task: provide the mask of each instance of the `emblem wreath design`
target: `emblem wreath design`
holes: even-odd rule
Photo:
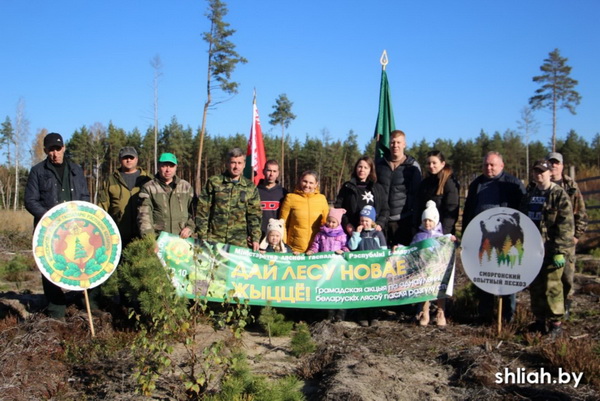
[[[72,201],[59,204],[48,211],[42,218],[34,231],[33,242],[33,252],[36,263],[42,274],[53,283],[63,288],[71,290],[83,290],[93,288],[107,280],[114,271],[119,261],[121,253],[121,238],[118,228],[112,218],[101,208],[91,203],[80,201]]]

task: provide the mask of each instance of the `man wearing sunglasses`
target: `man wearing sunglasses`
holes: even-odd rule
[[[139,236],[139,232],[137,222],[138,194],[141,187],[151,179],[146,172],[138,166],[138,154],[135,148],[130,146],[126,146],[119,150],[119,160],[120,166],[117,171],[110,175],[105,182],[99,198],[99,206],[109,213],[117,224],[121,235],[122,243],[123,248],[135,238]]]

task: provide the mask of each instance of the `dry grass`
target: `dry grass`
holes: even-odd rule
[[[543,344],[540,349],[541,353],[549,362],[553,366],[557,368],[561,368],[565,371],[584,373],[582,382],[596,385],[600,384],[600,363],[599,344],[589,337],[578,339],[573,339],[568,337],[564,337],[553,342]]]
[[[33,219],[32,215],[25,210],[19,210],[15,211],[9,210],[0,210],[0,230],[3,231],[33,232]]]

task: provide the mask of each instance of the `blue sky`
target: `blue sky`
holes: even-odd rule
[[[248,134],[252,116],[252,94],[255,87],[264,132],[279,135],[280,129],[267,124],[278,94],[286,93],[297,116],[287,131],[293,138],[322,137],[325,130],[332,140],[345,138],[351,129],[358,135],[361,148],[371,139],[376,119],[381,71],[379,59],[385,48],[389,58],[388,73],[397,127],[407,132],[409,145],[424,138],[431,143],[437,138],[466,139],[476,137],[482,129],[490,134],[516,128],[520,113],[538,86],[532,81],[549,52],[558,47],[572,68],[572,77],[578,80],[582,101],[574,116],[564,109],[558,112],[558,137],[563,139],[570,128],[589,141],[600,131],[600,33],[600,2],[593,0],[461,1],[339,0],[321,1],[229,0],[226,19],[237,32],[232,38],[238,52],[250,62],[237,68],[232,78],[240,84],[239,94],[210,112],[207,129],[211,135]],[[25,114],[30,123],[30,139],[42,128],[61,133],[67,138],[79,127],[112,123],[130,132],[135,126],[143,132],[153,123],[152,57],[159,55],[164,66],[159,84],[159,125],[167,125],[174,115],[182,125],[196,129],[201,125],[203,104],[206,98],[206,46],[201,34],[209,29],[205,1],[195,0],[152,1],[104,0],[38,1],[2,0],[0,6],[3,19],[0,29],[3,51],[0,66],[0,119],[14,118],[19,97],[25,101]],[[541,111],[535,113],[541,129],[532,139],[547,143],[551,134],[551,112]]]

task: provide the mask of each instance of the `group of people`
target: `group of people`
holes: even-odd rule
[[[404,132],[398,130],[391,132],[388,155],[376,161],[365,155],[355,163],[350,180],[344,183],[331,207],[325,196],[319,192],[319,175],[311,170],[302,173],[293,191],[288,193],[279,183],[279,163],[269,159],[264,166],[264,179],[257,185],[243,175],[247,155],[239,148],[232,149],[227,155],[225,171],[208,179],[195,203],[192,185],[177,176],[178,159],[173,153],[160,154],[157,174],[153,178],[138,166],[138,155],[134,147],[124,147],[119,153],[120,168],[109,177],[100,194],[99,205],[113,217],[119,228],[124,246],[138,236],[154,236],[164,231],[186,238],[196,234],[199,239],[247,247],[259,252],[288,252],[309,254],[328,251],[341,253],[346,251],[391,248],[427,238],[447,234],[454,236],[459,215],[460,186],[442,152],[434,150],[427,154],[425,179],[418,161],[405,153],[406,139]],[[504,171],[502,155],[490,151],[484,158],[483,173],[470,184],[463,212],[463,230],[477,214],[492,207],[505,206],[521,210],[537,224],[544,239],[546,254],[542,271],[531,286],[532,310],[541,324],[550,324],[551,330],[557,331],[569,301],[573,280],[575,243],[584,232],[587,221],[582,196],[574,181],[562,173],[562,155],[550,153],[547,159],[533,163],[531,185],[526,189],[522,182]],[[37,223],[44,213],[58,203],[73,200],[90,200],[82,168],[64,158],[65,147],[60,134],[50,133],[43,139],[47,159],[33,167],[27,185],[24,204]],[[48,313],[55,317],[64,316],[64,297],[60,289],[44,278],[44,290],[49,302]],[[479,311],[481,316],[492,316],[494,297],[480,290]],[[430,320],[429,302],[419,307],[418,323],[425,326]],[[509,295],[503,317],[510,322],[514,314],[515,297]],[[438,301],[435,324],[445,326],[444,303]],[[366,313],[360,322],[369,322]]]

